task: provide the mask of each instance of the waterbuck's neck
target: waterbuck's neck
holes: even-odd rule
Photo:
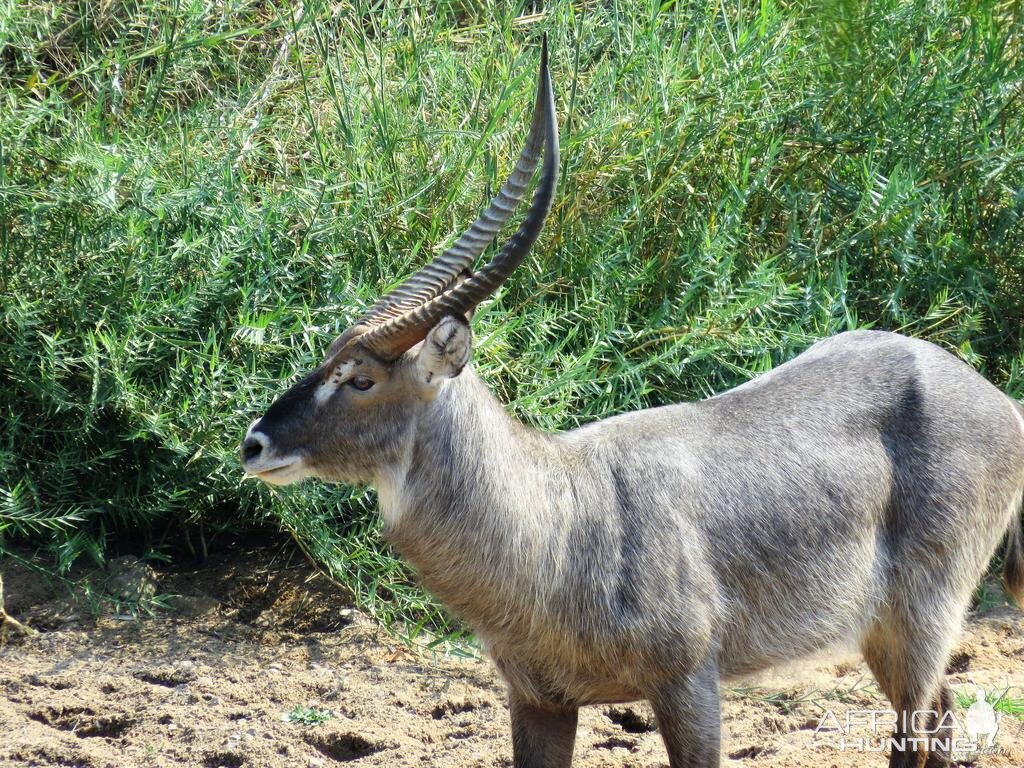
[[[387,535],[398,551],[417,568],[426,586],[459,614],[475,623],[495,621],[495,617],[479,615],[504,602],[494,600],[495,592],[514,592],[521,574],[534,575],[558,561],[555,531],[565,528],[557,519],[565,510],[550,493],[564,473],[564,450],[559,439],[528,427],[513,419],[469,368],[444,386],[434,401],[419,413],[406,445],[404,457],[377,482]]]

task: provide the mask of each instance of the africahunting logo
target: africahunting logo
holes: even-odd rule
[[[882,753],[891,750],[909,750],[922,749],[932,752],[943,752],[958,760],[997,752],[995,742],[1000,729],[1002,716],[987,699],[983,690],[977,687],[974,701],[962,715],[947,711],[941,715],[934,710],[918,710],[904,715],[905,722],[901,722],[900,715],[892,710],[870,709],[850,709],[840,717],[828,709],[823,713],[815,730],[814,737],[837,746],[839,751],[874,752]],[[910,733],[914,736],[900,735]]]

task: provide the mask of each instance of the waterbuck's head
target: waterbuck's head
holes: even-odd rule
[[[451,247],[383,298],[332,343],[322,364],[282,395],[248,430],[240,450],[245,471],[269,483],[283,485],[311,476],[338,482],[369,482],[402,453],[404,439],[419,410],[432,400],[447,380],[459,374],[469,359],[470,335],[467,319],[476,305],[498,288],[524,259],[540,231],[551,205],[558,174],[558,137],[545,40],[530,131],[515,168],[487,209]],[[513,213],[539,163],[543,146],[542,174],[524,222],[501,250],[483,268],[471,273],[472,265]]]

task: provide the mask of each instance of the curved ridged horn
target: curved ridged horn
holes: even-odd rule
[[[455,243],[408,279],[376,302],[358,322],[372,326],[397,317],[428,301],[449,288],[459,275],[470,268],[508,221],[523,198],[528,184],[536,169],[544,133],[543,94],[542,82],[538,82],[536,99],[529,133],[514,169],[487,208],[459,238]]]
[[[518,230],[488,264],[466,279],[422,304],[369,328],[357,337],[358,344],[384,360],[393,360],[424,338],[431,328],[447,314],[465,314],[498,288],[524,259],[539,235],[552,203],[559,173],[559,152],[558,131],[555,117],[553,91],[547,64],[547,44],[545,39],[542,51],[536,110],[543,126],[544,159],[541,178],[528,211]],[[536,165],[539,147],[532,152],[532,164]],[[529,142],[523,156],[531,148]]]

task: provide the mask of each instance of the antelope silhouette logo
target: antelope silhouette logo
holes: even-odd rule
[[[976,700],[968,709],[965,721],[966,730],[969,738],[980,747],[992,747],[999,727],[997,714],[992,704],[987,701],[984,690],[979,686],[976,690]]]

